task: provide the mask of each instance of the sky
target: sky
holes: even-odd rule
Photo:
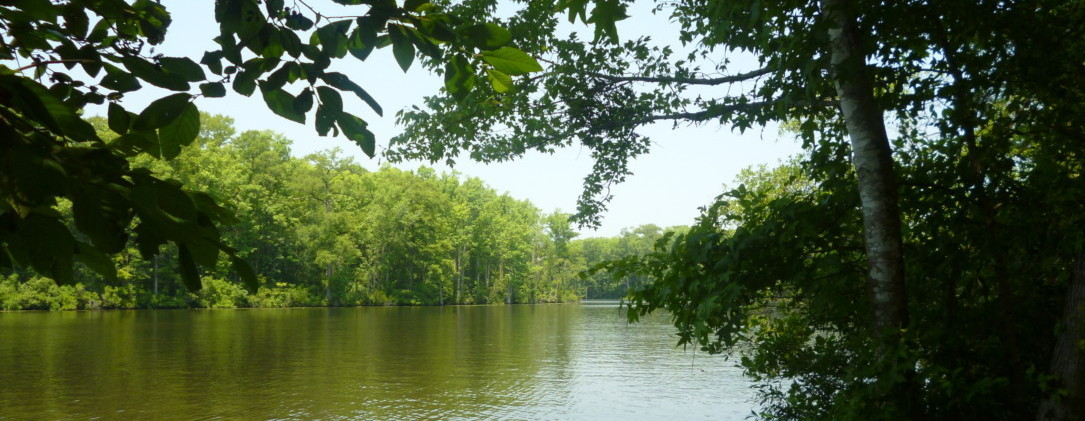
[[[672,123],[657,123],[639,131],[653,140],[652,151],[631,163],[633,175],[611,189],[613,198],[598,230],[580,229],[581,237],[616,236],[624,229],[650,223],[662,226],[689,225],[699,213],[699,207],[709,204],[743,168],[763,164],[772,165],[800,152],[800,145],[790,136],[780,135],[775,127],[749,130],[741,135],[727,127],[713,125],[671,127]],[[394,121],[395,111],[417,104],[426,96],[436,94],[443,83],[440,77],[416,66],[404,73],[395,62],[389,49],[376,50],[365,63],[349,58],[333,65],[331,70],[345,73],[375,97],[385,110],[384,117],[378,116],[366,105],[352,96],[344,95],[345,108],[366,120],[379,141],[377,158],[366,157],[357,146],[344,138],[317,137],[310,118],[305,126],[282,118],[269,111],[258,93],[249,98],[230,91],[225,98],[198,98],[197,105],[201,111],[233,117],[237,130],[270,130],[282,133],[293,141],[292,153],[299,157],[318,151],[337,147],[364,167],[376,170],[384,161],[380,156],[381,146],[401,131]],[[574,146],[552,154],[532,153],[512,162],[481,164],[462,157],[454,168],[422,162],[395,164],[398,168],[411,169],[424,165],[443,171],[455,170],[464,176],[477,177],[499,192],[530,201],[545,212],[557,210],[573,213],[582,182],[593,164],[588,150]],[[155,52],[171,56],[187,56],[198,60],[204,52],[217,49],[212,40],[218,31],[210,1],[164,0],[164,4],[174,17],[165,41]],[[678,49],[677,30],[664,16],[654,16],[647,7],[630,9],[631,18],[617,23],[621,37],[645,35]],[[128,110],[139,110],[165,92],[146,89],[126,97],[123,104]],[[563,29],[590,34],[592,29],[579,23]],[[753,69],[740,58],[734,72]],[[329,3],[316,8],[333,12],[339,6]]]

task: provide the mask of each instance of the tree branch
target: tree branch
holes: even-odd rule
[[[712,86],[730,83],[740,82],[756,78],[771,73],[772,69],[763,68],[748,72],[716,78],[701,79],[695,78],[663,77],[616,76],[592,72],[581,72],[582,74],[603,79],[614,82],[640,82],[663,83],[680,83],[694,85],[705,85]]]
[[[694,85],[707,85],[711,86],[744,81],[756,78],[771,73],[772,69],[763,68],[748,72],[716,78],[692,78],[670,77],[666,76],[654,77],[610,75],[602,73],[578,70],[574,70],[575,73],[602,79],[613,82],[640,82],[663,83],[680,83]],[[552,61],[539,58],[538,60],[553,65],[557,65]]]
[[[96,60],[84,59],[66,59],[64,60],[55,60],[37,61],[31,64],[21,67],[14,69],[14,72],[20,72],[26,70],[44,65],[52,64],[71,63],[96,62]]]
[[[700,122],[722,116],[728,113],[743,111],[755,111],[764,107],[770,106],[771,102],[750,102],[750,103],[713,106],[701,111],[693,112],[686,112],[657,115],[652,115],[636,120],[632,120],[626,123],[638,125],[657,121],[670,120],[688,120],[694,122]]]

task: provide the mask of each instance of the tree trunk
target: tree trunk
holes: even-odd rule
[[[897,189],[890,147],[881,110],[874,97],[871,76],[866,63],[856,16],[856,5],[848,0],[822,0],[823,14],[830,26],[831,62],[830,72],[840,99],[840,105],[852,148],[852,160],[857,174],[862,213],[864,240],[868,263],[868,294],[871,302],[874,336],[882,367],[893,367],[896,350],[900,343],[900,331],[908,326],[907,298],[905,286],[900,214]],[[917,386],[914,382],[914,373],[906,371],[904,384],[894,385],[881,401],[888,417],[906,416],[914,420],[921,417]],[[893,414],[892,409],[900,410],[900,414]]]
[[[1057,380],[1054,389],[1040,405],[1036,420],[1041,421],[1076,421],[1085,420],[1085,357],[1081,344],[1085,344],[1085,254],[1078,256],[1072,270],[1063,311],[1063,318],[1060,324],[1061,329],[1053,351],[1050,366],[1050,372]],[[1054,391],[1061,392],[1057,396]]]
[[[159,292],[159,288],[158,265],[158,261],[159,255],[155,254],[153,258],[153,279],[154,295],[158,296]]]
[[[498,279],[505,282],[506,290],[506,296],[505,303],[509,305],[512,301],[512,284],[509,280],[505,278],[504,270],[505,266],[505,261],[503,256],[499,262],[499,267],[498,272],[499,274]]]
[[[333,268],[330,262],[326,267],[326,287],[325,291],[326,301],[326,305],[331,306],[332,304],[331,286],[332,282]]]
[[[457,248],[457,253],[455,259],[456,281],[454,295],[454,300],[455,304],[461,304],[461,293],[463,281],[463,268],[461,264],[463,252],[463,246]]]

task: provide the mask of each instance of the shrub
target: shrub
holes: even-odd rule
[[[140,291],[138,287],[132,284],[125,284],[118,286],[105,286],[101,294],[101,309],[132,309],[140,307],[139,296]]]
[[[250,296],[250,302],[253,307],[289,307],[316,306],[321,304],[320,298],[312,293],[308,288],[298,285],[291,285],[287,283],[281,282],[271,288],[261,287],[256,295]]]
[[[204,277],[202,280],[202,289],[193,294],[196,307],[211,308],[229,308],[246,307],[250,306],[249,295],[241,286],[222,279],[210,277]]]

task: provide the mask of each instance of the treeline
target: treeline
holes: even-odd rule
[[[424,305],[559,302],[590,298],[621,298],[629,288],[645,282],[639,278],[616,279],[604,273],[580,277],[582,271],[602,261],[648,251],[663,229],[650,225],[624,232],[620,237],[578,239],[565,213],[544,213],[529,202],[498,193],[476,178],[462,179],[456,174],[439,174],[426,167],[413,172],[387,167],[372,172],[332,150],[297,158],[290,155],[290,140],[269,130],[236,133],[228,117],[204,115],[199,139],[176,158],[168,161],[138,156],[131,165],[143,167],[194,190],[207,192],[232,207],[236,223],[222,228],[222,238],[251,264],[262,284],[255,295],[246,291],[224,258],[216,268],[201,273],[203,288],[193,293],[183,286],[176,266],[178,249],[164,245],[155,256],[145,259],[134,243],[113,259],[118,269],[117,279],[105,279],[85,267],[77,267],[73,285],[58,285],[23,268],[0,280],[0,309],[48,309],[333,306],[358,305]],[[58,211],[71,213],[63,203]]]

